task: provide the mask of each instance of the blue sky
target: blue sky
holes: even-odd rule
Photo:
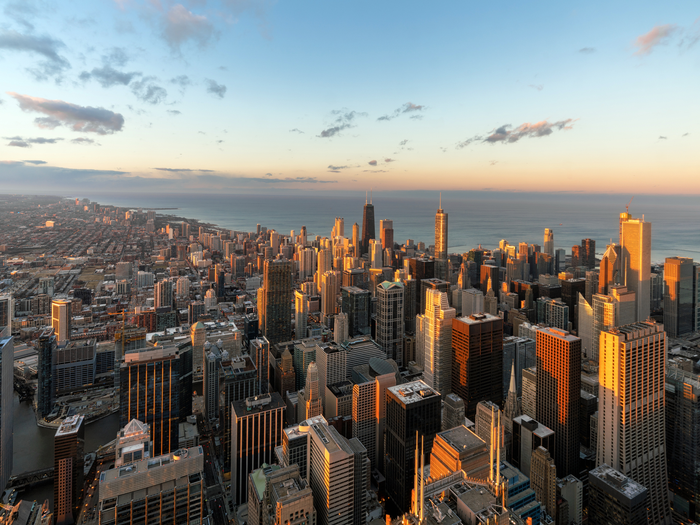
[[[7,191],[78,189],[160,191],[165,184],[170,191],[234,192],[342,190],[373,187],[379,190],[402,189],[570,191],[635,191],[639,193],[700,193],[699,160],[700,8],[697,3],[607,2],[568,3],[556,2],[303,2],[246,0],[35,2],[3,2],[0,13],[0,179]]]

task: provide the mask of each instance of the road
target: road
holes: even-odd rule
[[[206,483],[205,495],[211,518],[212,525],[228,525],[229,522],[227,516],[225,495],[223,491],[220,478],[217,471],[218,467],[218,463],[211,449],[211,442],[208,440],[200,442],[202,446],[205,456],[205,462],[204,466],[205,472],[205,485]]]

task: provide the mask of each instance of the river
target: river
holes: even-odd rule
[[[54,456],[54,437],[57,431],[37,426],[34,413],[29,403],[19,403],[19,397],[14,393],[14,412],[13,467],[12,471],[14,475],[53,466]],[[119,428],[119,414],[113,414],[85,427],[85,453],[93,452],[101,445],[115,439]],[[30,489],[21,493],[20,498],[30,500],[37,500],[40,504],[47,498],[53,505],[53,484],[47,483]]]

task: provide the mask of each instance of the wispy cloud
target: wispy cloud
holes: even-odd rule
[[[346,169],[350,168],[350,166],[344,165],[340,166],[332,165],[332,164],[327,167],[330,170],[338,171],[339,170]]]
[[[388,121],[398,117],[403,114],[416,112],[421,111],[427,108],[422,105],[418,105],[408,102],[396,109],[393,113],[381,116],[376,120],[381,121]],[[414,115],[410,118],[417,119],[422,119],[422,116],[418,115]]]
[[[396,162],[395,161],[395,159],[389,158],[385,158],[384,161],[386,163]]]
[[[667,137],[665,136],[659,136],[659,140],[667,140]]]
[[[126,65],[130,58],[128,52],[124,48],[118,47],[113,47],[104,54],[102,58],[104,64],[113,66],[122,67]]]
[[[219,84],[215,81],[211,79],[205,79],[207,86],[206,91],[222,99],[225,95],[227,90],[226,86],[222,84]]]
[[[35,124],[43,128],[53,129],[59,126],[65,126],[75,131],[96,133],[102,135],[115,133],[122,130],[124,123],[124,119],[122,115],[100,107],[81,106],[60,100],[50,100],[11,92],[6,93],[17,100],[21,109],[26,112],[37,112],[47,116],[35,118]]]
[[[368,114],[363,112],[349,111],[346,108],[341,110],[334,110],[330,113],[335,117],[332,123],[333,125],[321,131],[320,135],[317,137],[324,138],[329,138],[340,134],[343,130],[354,127],[353,123],[357,117],[364,117]]]
[[[293,132],[301,134],[303,134],[305,133],[301,130],[297,128],[295,128],[288,131],[291,132],[289,133]]]
[[[34,165],[41,165],[46,164],[46,162],[41,160],[25,160],[22,162]]]
[[[486,134],[481,135],[477,135],[463,141],[459,142],[455,145],[456,149],[462,149],[473,143],[485,142],[490,143],[514,143],[523,138],[535,138],[548,136],[556,130],[571,130],[576,119],[565,119],[565,120],[554,122],[549,122],[545,120],[531,124],[525,123],[515,128],[508,124],[499,127]]]
[[[214,27],[206,16],[194,14],[181,4],[174,4],[162,16],[162,35],[165,40],[173,51],[180,52],[182,45],[190,42],[194,42],[200,47],[205,47],[216,34]]]
[[[91,145],[100,146],[102,145],[98,143],[92,139],[83,137],[77,137],[79,138],[72,139],[70,142],[74,144],[83,145]]]
[[[634,40],[634,46],[638,48],[634,55],[647,55],[651,53],[653,49],[659,45],[667,43],[669,38],[678,31],[678,27],[674,24],[666,24],[653,27],[649,32],[639,36]]]
[[[177,85],[180,89],[181,93],[184,93],[187,87],[189,87],[192,83],[191,79],[186,75],[180,75],[170,79],[170,83]]]
[[[579,48],[578,52],[584,54],[592,54],[596,52],[597,51],[595,48],[591,47],[584,47],[580,49]]]
[[[42,137],[28,138],[24,138],[17,136],[11,137],[2,137],[6,140],[12,141],[7,146],[27,148],[33,144],[55,144],[63,140],[62,138],[48,138]]]
[[[80,74],[79,78],[84,81],[92,79],[96,80],[103,88],[107,88],[117,85],[127,85],[136,77],[142,74],[139,72],[123,72],[115,69],[108,65],[106,65],[100,68],[93,68],[91,72],[84,71]]]
[[[171,115],[172,116],[177,116],[181,114],[182,113],[178,110],[167,110],[167,113]]]
[[[167,96],[167,90],[154,82],[158,80],[152,76],[147,76],[138,81],[133,82],[131,85],[131,89],[134,95],[140,100],[154,105],[164,101]]]
[[[375,166],[377,165],[377,161],[376,160],[372,160],[367,163],[371,166]]]
[[[537,85],[531,84],[527,86],[531,88],[532,88],[538,91],[542,91],[544,87],[543,85],[539,84]]]
[[[215,170],[201,169],[177,168],[170,168],[156,167],[155,170],[176,173],[195,173],[193,172],[202,173],[213,173]]]
[[[38,80],[47,80],[50,76],[59,81],[64,71],[70,68],[70,64],[58,51],[66,46],[61,41],[48,36],[37,36],[29,34],[24,34],[11,30],[0,31],[0,49],[12,51],[24,52],[36,55],[44,59],[34,68],[29,68],[28,71]]]

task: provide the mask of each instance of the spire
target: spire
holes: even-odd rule
[[[440,210],[442,210],[441,199],[441,193],[440,191],[439,207]]]
[[[509,390],[509,394],[514,392],[517,397],[517,390],[515,376],[515,368],[514,370],[515,361],[513,361],[511,370],[511,374]]]
[[[369,204],[368,203],[368,193],[366,190],[366,200],[365,205]]]
[[[370,204],[372,204],[372,189],[370,189]]]

